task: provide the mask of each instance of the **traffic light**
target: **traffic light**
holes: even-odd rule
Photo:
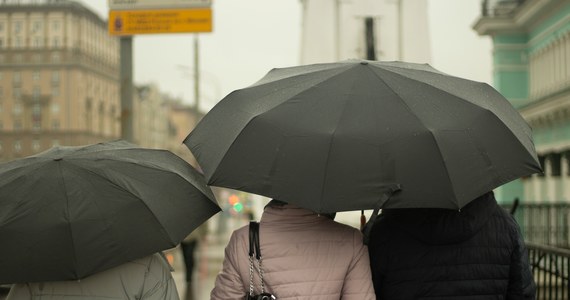
[[[243,205],[240,200],[240,199],[237,195],[233,194],[229,196],[229,202],[235,212],[240,213],[243,209],[244,206]]]

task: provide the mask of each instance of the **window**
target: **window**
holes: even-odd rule
[[[40,122],[38,118],[38,120],[34,119],[33,121],[32,128],[33,130],[37,131],[41,129],[41,122]]]
[[[42,22],[40,21],[35,21],[33,22],[32,31],[33,33],[37,33],[41,31],[42,27]]]
[[[60,57],[59,53],[52,53],[51,59],[53,63],[59,63],[60,61]]]
[[[53,71],[52,74],[51,79],[52,83],[57,84],[59,84],[60,79],[60,75],[59,71]]]
[[[51,109],[52,113],[59,113],[60,109],[59,103],[54,102],[53,104],[52,102]]]
[[[39,151],[41,147],[40,142],[39,140],[33,140],[32,143],[32,149],[34,152],[38,152]]]
[[[32,72],[32,77],[33,81],[39,81],[40,79],[40,71],[36,71],[38,70]]]
[[[14,126],[13,126],[15,131],[18,131],[22,129],[22,124],[20,120],[15,120],[14,122]]]
[[[60,91],[59,86],[52,86],[52,94],[51,92],[52,97],[59,97],[60,93]]]
[[[56,20],[52,21],[52,29],[55,30],[59,30],[60,26],[60,21]]]
[[[39,86],[34,86],[34,90],[32,92],[32,98],[35,102],[36,101],[40,100],[41,91]]]
[[[38,48],[42,47],[43,46],[42,39],[41,37],[34,37],[33,40],[33,47]]]
[[[22,148],[21,143],[19,140],[15,140],[17,141],[14,141],[14,152],[18,153],[21,152]]]
[[[13,25],[13,29],[14,33],[20,33],[22,30],[22,22],[20,21],[15,21]]]
[[[60,128],[60,124],[59,120],[52,120],[52,129],[55,130],[59,130]]]
[[[21,88],[19,87],[14,87],[12,93],[13,91],[13,98],[15,99],[19,99],[21,96]]]
[[[37,116],[41,114],[41,105],[38,103],[34,103],[32,107],[32,114],[35,116]]]
[[[21,73],[17,71],[13,73],[13,82],[16,83],[20,83],[21,81]]]
[[[22,113],[22,105],[20,101],[19,101],[15,103],[14,102],[13,113],[16,115],[18,115]]]
[[[21,48],[25,45],[23,45],[23,41],[22,37],[17,36],[16,38],[15,36],[14,43],[14,47],[17,48]]]
[[[53,48],[57,48],[60,47],[60,38],[58,37],[53,37],[52,40],[52,46]]]
[[[561,154],[559,153],[554,153],[549,155],[550,166],[551,170],[551,175],[557,177],[561,176]]]

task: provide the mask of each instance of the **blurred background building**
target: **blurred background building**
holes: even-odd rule
[[[330,62],[347,59],[365,59],[389,61],[398,60],[421,63],[431,63],[431,49],[428,20],[427,0],[368,0],[352,1],[330,0],[301,0],[302,10],[301,49],[300,64],[306,64],[324,62]]]
[[[481,7],[481,16],[472,27],[481,35],[491,36],[493,43],[493,82],[495,87],[508,98],[532,127],[535,144],[544,170],[544,174],[537,174],[508,184],[498,189],[499,200],[510,201],[517,197],[535,202],[570,201],[570,11],[570,2],[562,0],[527,1],[521,0],[501,0],[491,1],[483,0]]]
[[[77,145],[118,138],[120,130],[119,74],[119,47],[117,38],[108,36],[106,22],[80,4],[68,1],[2,1],[0,13],[0,130],[2,137],[0,141],[0,162],[34,154],[56,145]]]
[[[56,145],[83,145],[120,138],[121,115],[119,70],[120,66],[119,39],[108,34],[107,22],[78,2],[65,0],[5,0],[0,3],[0,162],[28,156],[45,150]],[[195,163],[189,151],[181,143],[190,128],[194,126],[202,115],[195,109],[159,90],[158,86],[150,84],[135,87],[133,103],[133,142],[145,147],[169,149],[189,161]]]

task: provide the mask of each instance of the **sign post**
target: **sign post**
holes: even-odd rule
[[[111,35],[120,36],[120,50],[121,60],[120,64],[121,126],[121,135],[124,140],[134,142],[132,109],[133,105],[133,85],[132,36],[138,34],[212,32],[212,21],[211,0],[108,0],[109,10],[108,30]],[[195,104],[197,110],[199,101],[198,50],[198,40],[196,35],[195,40]]]

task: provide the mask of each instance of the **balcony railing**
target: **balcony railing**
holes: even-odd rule
[[[555,203],[523,203],[519,204],[514,213],[514,215],[521,228],[525,241],[536,244],[544,245],[561,248],[570,249],[570,203],[559,202]]]
[[[481,5],[481,12],[482,16],[487,17],[496,17],[509,16],[513,15],[519,6],[523,4],[527,0],[482,0]]]

